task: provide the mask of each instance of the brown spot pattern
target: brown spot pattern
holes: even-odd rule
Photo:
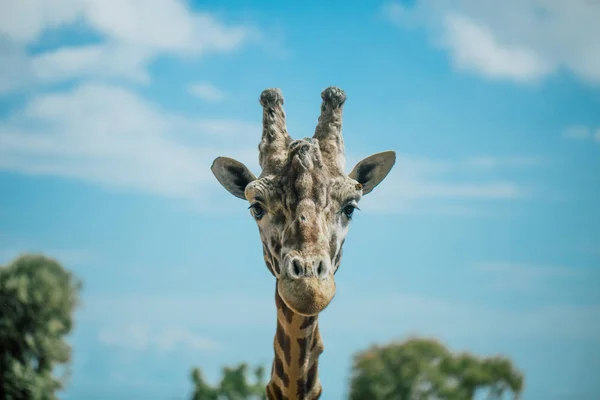
[[[289,385],[289,378],[287,374],[285,373],[283,363],[276,354],[275,359],[275,366],[274,370],[275,374],[279,377],[284,385],[287,386]]]

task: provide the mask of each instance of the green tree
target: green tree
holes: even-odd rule
[[[218,389],[214,388],[207,384],[204,380],[200,369],[195,367],[192,371],[192,380],[194,384],[194,392],[192,396],[192,400],[217,400],[219,394]]]
[[[233,400],[266,399],[266,394],[264,378],[265,372],[264,367],[260,366],[253,369],[254,383],[248,382],[248,366],[245,362],[233,367],[223,367],[221,381],[217,387],[213,387],[206,383],[199,368],[192,369],[192,380],[194,383],[194,392],[191,400]]]
[[[478,390],[488,391],[488,398],[500,398],[505,392],[512,392],[517,399],[523,387],[524,376],[514,367],[509,359],[502,357],[479,358],[466,353],[453,354],[443,345],[435,340],[423,338],[413,338],[406,341],[382,346],[374,346],[355,355],[350,388],[350,400],[372,399],[377,400],[411,400],[432,399],[465,400],[472,399]]]
[[[52,374],[55,366],[62,365],[68,372],[71,350],[64,338],[73,328],[73,313],[79,302],[79,291],[82,283],[55,260],[39,255],[23,255],[14,260],[6,266],[0,266],[0,392],[5,400],[56,400],[55,392],[63,387],[66,381],[67,373],[58,379]]]

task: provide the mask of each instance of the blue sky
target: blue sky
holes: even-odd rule
[[[393,148],[399,159],[387,179],[363,200],[347,238],[335,299],[319,318],[326,350],[320,360],[325,399],[341,399],[345,396],[353,352],[416,334],[440,338],[452,349],[487,355],[502,353],[510,356],[526,375],[525,399],[594,399],[600,397],[600,216],[600,43],[600,7],[585,0],[513,0],[501,3],[472,1],[304,2],[292,6],[278,2],[138,0],[33,0],[14,2],[1,0],[0,7],[0,262],[7,262],[23,251],[40,251],[57,258],[84,280],[83,302],[71,340],[74,350],[73,373],[64,399],[183,399],[191,393],[190,368],[198,365],[214,383],[222,366],[241,362],[270,365],[275,327],[274,281],[264,265],[258,233],[244,203],[220,188],[209,169],[215,156],[237,157],[258,174],[257,150],[262,112],[257,98],[264,88],[280,87],[284,94],[289,129],[293,137],[312,136],[318,115],[321,89],[336,84],[348,93],[343,122],[349,169],[364,156]]]

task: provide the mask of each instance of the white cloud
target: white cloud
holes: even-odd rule
[[[189,53],[197,53],[210,50],[231,50],[239,46],[252,33],[251,29],[242,26],[230,27],[223,24],[210,14],[191,11],[185,1],[179,0],[26,0],[14,3],[2,2],[0,9],[0,33],[17,42],[31,43],[36,41],[45,30],[71,24],[78,21],[82,21],[93,30],[101,34],[110,41],[132,45],[145,49],[152,49],[158,51]]]
[[[471,157],[465,161],[465,166],[470,167],[486,169],[498,168],[502,167],[513,168],[539,166],[544,162],[540,157],[526,156],[520,156],[501,158],[483,155],[481,156]]]
[[[589,140],[600,144],[600,128],[595,129],[584,125],[575,125],[566,128],[563,132],[563,137],[567,139],[583,141]]]
[[[140,325],[128,325],[110,329],[105,328],[101,330],[98,335],[99,342],[107,346],[116,347],[128,350],[143,351],[154,349],[159,351],[168,353],[180,349],[198,351],[206,351],[219,350],[221,347],[218,343],[210,339],[203,337],[183,328],[170,328],[156,329]]]
[[[252,293],[231,292],[218,294],[202,293],[196,296],[174,296],[142,295],[134,296],[130,295],[122,296],[91,296],[84,298],[84,304],[80,318],[85,323],[93,323],[103,326],[130,324],[138,326],[147,326],[155,330],[159,330],[161,326],[182,326],[196,330],[214,327],[238,327],[242,326],[271,329],[275,316],[275,307],[272,295],[258,298]],[[235,318],[231,317],[235,312]]]
[[[324,318],[327,322],[322,331],[329,336],[335,336],[334,329],[342,331],[353,329],[358,334],[373,336],[373,332],[377,332],[376,336],[386,336],[397,337],[403,334],[413,334],[439,336],[448,339],[467,342],[485,337],[492,337],[496,340],[505,339],[534,339],[544,335],[551,331],[560,340],[595,339],[600,338],[600,305],[553,305],[511,310],[497,308],[481,303],[466,302],[448,298],[434,298],[407,292],[394,294],[384,293],[378,295],[354,294],[346,296],[340,293],[336,302],[330,306]],[[362,326],[355,325],[355,315],[365,315]],[[398,326],[410,328],[402,330]]]
[[[5,40],[0,35],[0,58],[3,62],[0,62],[0,94],[6,93],[18,88],[22,88],[26,86],[30,83],[32,75],[31,67],[29,58],[24,48],[12,42]]]
[[[2,69],[19,72],[19,79],[4,76],[0,81],[0,93],[17,89],[23,85],[23,79],[34,83],[86,77],[105,78],[119,77],[146,84],[150,78],[145,68],[155,58],[162,55],[173,55],[198,56],[209,53],[233,51],[253,38],[258,37],[258,30],[244,25],[231,26],[223,23],[211,14],[191,11],[184,0],[73,0],[55,1],[27,0],[16,2],[1,2],[0,7],[0,40],[10,43],[12,50],[0,45],[0,57],[9,59],[9,66]],[[25,45],[36,42],[47,30],[68,26],[78,22],[102,38],[102,42],[77,46],[59,47],[25,58]]]
[[[159,51],[168,51],[186,53],[199,53],[207,51],[232,50],[239,46],[247,37],[250,31],[247,27],[229,27],[222,24],[209,14],[191,12],[184,1],[174,0],[152,0],[149,4],[148,0],[88,0],[84,16],[91,26],[115,41],[152,49]]]
[[[18,2],[6,1],[0,2],[0,33],[17,42],[30,42],[34,40],[46,29],[53,28],[66,23],[73,22],[81,13],[85,6],[85,0],[23,0]]]
[[[188,92],[193,95],[198,97],[206,101],[215,102],[220,101],[224,99],[225,95],[221,90],[209,82],[195,82],[188,85]]]
[[[579,125],[577,126],[572,126],[567,128],[563,133],[563,137],[567,138],[568,139],[587,139],[590,135],[590,131],[588,127]]]
[[[41,81],[55,82],[74,77],[87,78],[107,78],[122,77],[140,83],[148,83],[150,79],[145,67],[151,55],[150,51],[132,46],[123,46],[107,44],[73,47],[65,47],[43,53],[31,58],[31,69],[34,77]]]
[[[546,281],[557,278],[565,279],[573,277],[582,276],[584,272],[578,269],[560,266],[538,265],[533,265],[524,263],[504,262],[484,262],[474,266],[475,270],[487,276],[493,284],[496,289],[505,290],[513,290],[530,291],[538,288]]]
[[[426,26],[432,35],[434,43],[448,50],[454,66],[459,69],[477,73],[492,79],[505,79],[521,82],[531,82],[544,78],[561,69],[566,69],[585,81],[595,84],[600,84],[600,43],[593,38],[600,36],[600,3],[586,0],[507,0],[500,8],[492,3],[475,0],[422,0],[409,7],[398,3],[388,3],[383,10],[387,18],[403,26],[415,27]]]
[[[499,44],[490,30],[467,17],[460,15],[448,15],[445,20],[445,24],[447,36],[442,39],[453,55],[452,60],[456,69],[480,73],[490,78],[508,78],[517,81],[533,81],[548,74],[551,70],[551,66],[534,53],[524,48],[516,46],[503,46]]]
[[[506,199],[515,198],[523,196],[523,191],[519,186],[511,182],[495,182],[473,183],[450,183],[431,180],[427,182],[406,182],[407,184],[404,188],[406,191],[405,197],[420,199],[435,198],[502,198]]]
[[[41,95],[35,98],[22,110],[17,110],[0,128],[0,169],[11,170],[31,174],[60,176],[91,181],[105,186],[139,190],[169,196],[184,198],[200,198],[208,185],[215,184],[209,167],[216,156],[228,154],[256,168],[255,144],[260,136],[260,127],[240,121],[221,121],[194,119],[172,114],[124,89],[108,85],[86,84],[66,93]]]
[[[365,211],[401,213],[410,212],[430,212],[446,214],[479,214],[474,206],[490,200],[511,200],[529,198],[533,193],[532,189],[511,180],[494,178],[489,177],[504,168],[525,168],[538,166],[543,162],[537,157],[522,156],[502,158],[487,156],[477,156],[461,160],[437,160],[406,155],[397,155],[396,164],[386,179],[368,196],[361,201],[365,203]],[[361,158],[351,154],[349,165],[353,165]],[[478,172],[476,180],[471,176],[473,172]]]

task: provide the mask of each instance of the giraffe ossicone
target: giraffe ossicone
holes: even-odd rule
[[[337,87],[329,87],[323,91],[321,111],[314,135],[309,138],[292,140],[286,128],[283,95],[279,89],[266,89],[261,93],[260,102],[263,108],[263,132],[258,148],[261,173],[257,178],[244,164],[231,158],[221,157],[215,159],[211,169],[219,182],[232,194],[249,202],[252,217],[256,220],[262,244],[265,263],[276,279],[277,328],[274,343],[275,357],[267,393],[269,399],[317,399],[321,394],[321,386],[317,374],[318,358],[323,349],[316,316],[333,300],[336,289],[334,276],[340,266],[343,245],[352,218],[362,196],[371,192],[387,175],[395,163],[395,152],[389,151],[375,154],[360,161],[349,174],[345,174],[345,154],[342,133],[342,112],[346,97],[345,92]]]

